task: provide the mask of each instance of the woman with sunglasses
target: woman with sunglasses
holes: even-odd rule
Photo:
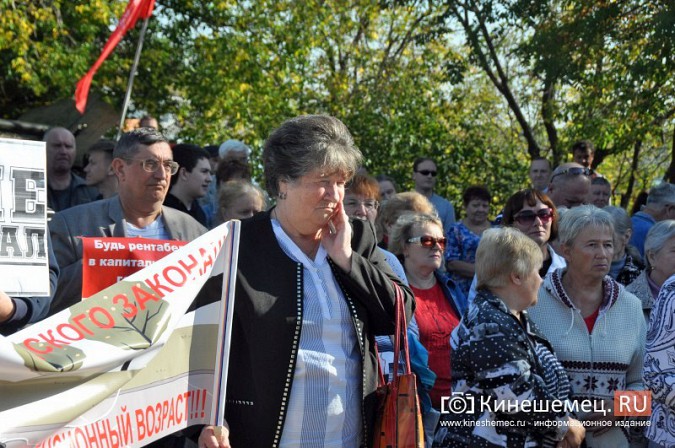
[[[463,192],[463,203],[466,217],[451,226],[447,234],[448,242],[445,257],[447,269],[451,274],[453,279],[461,289],[465,296],[469,294],[470,287],[475,273],[475,254],[483,231],[491,227],[491,223],[488,219],[490,206],[491,196],[488,190],[482,186],[470,186]]]
[[[503,213],[503,225],[516,228],[535,242],[539,247],[543,256],[543,263],[539,273],[542,278],[554,270],[566,266],[565,260],[557,254],[548,243],[557,237],[558,225],[558,216],[555,206],[549,197],[540,191],[532,189],[526,189],[513,194],[507,201]]]
[[[414,213],[401,215],[392,228],[389,249],[400,258],[403,264],[409,284],[415,296],[417,305],[415,316],[419,330],[419,340],[429,353],[428,366],[436,375],[436,381],[430,393],[433,409],[441,410],[441,397],[450,396],[450,383],[451,375],[449,338],[452,331],[459,323],[461,316],[466,308],[466,300],[461,291],[446,274],[440,271],[443,260],[443,254],[446,244],[441,221],[434,215]]]
[[[642,369],[646,330],[640,300],[626,290],[608,275],[614,253],[614,237],[613,220],[609,213],[592,205],[584,205],[567,210],[561,217],[558,236],[561,253],[567,261],[567,267],[550,273],[539,290],[539,301],[530,311],[530,316],[553,346],[556,354],[569,375],[573,398],[580,406],[579,418],[586,421],[586,443],[589,448],[600,447],[628,448],[630,444],[625,426],[616,425],[616,420],[622,418],[613,413],[615,391],[643,390]]]

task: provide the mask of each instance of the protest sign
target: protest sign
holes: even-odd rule
[[[228,316],[233,304],[239,232],[239,222],[235,221],[220,226],[140,271],[49,318],[8,337],[0,337],[0,440],[10,448],[24,446],[57,447],[121,446],[139,447],[191,425],[211,422],[212,393],[217,350],[227,352],[227,347],[220,348],[219,327],[230,327],[218,317]],[[222,299],[186,314],[187,310],[208,280],[222,273]]]
[[[174,240],[170,241],[142,238],[82,237],[83,258],[82,263],[82,297],[87,298],[141,269],[148,266],[186,244],[186,242]]]
[[[46,179],[45,143],[22,140],[0,139],[0,289],[11,296],[48,296],[50,290],[46,234],[47,230],[46,219],[47,200]]]

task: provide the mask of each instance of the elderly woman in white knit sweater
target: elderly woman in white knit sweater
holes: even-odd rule
[[[608,275],[613,256],[613,220],[608,213],[592,205],[571,208],[561,217],[559,229],[560,248],[568,267],[555,271],[547,276],[539,293],[539,301],[529,314],[553,346],[558,357],[570,377],[573,399],[597,402],[595,406],[599,409],[601,405],[610,412],[605,415],[601,412],[577,415],[582,420],[586,420],[586,442],[588,447],[630,447],[625,428],[612,424],[617,419],[612,412],[614,391],[644,389],[642,377],[642,364],[645,342],[646,325],[642,313],[639,299],[627,292]]]

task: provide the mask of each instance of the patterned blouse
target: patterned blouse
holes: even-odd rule
[[[435,439],[434,447],[499,447],[552,446],[563,437],[566,428],[559,422],[568,418],[564,412],[557,412],[551,407],[535,413],[525,407],[555,399],[565,403],[570,394],[570,385],[566,372],[555,356],[552,347],[529,318],[527,312],[521,312],[521,322],[514,316],[500,299],[489,292],[482,290],[478,294],[452,336],[452,389],[454,394],[463,394],[466,406],[448,405]],[[502,401],[509,403],[509,407],[499,408],[496,404]],[[558,421],[548,426],[536,424],[544,421]],[[481,403],[488,402],[489,406],[481,407]],[[481,424],[489,421],[494,424]]]
[[[463,261],[469,263],[475,263],[476,252],[481,236],[474,233],[461,221],[452,225],[447,235],[447,246],[444,254],[446,262],[453,261]],[[465,277],[450,271],[451,278],[465,295],[468,296],[473,277]]]

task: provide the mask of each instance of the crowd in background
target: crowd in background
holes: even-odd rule
[[[299,263],[320,293],[306,288],[304,295],[322,305],[303,312],[336,327],[326,330],[302,323],[302,331],[340,331],[351,335],[325,351],[346,361],[340,368],[349,381],[338,386],[349,396],[358,395],[358,381],[370,381],[371,366],[361,366],[350,344],[367,344],[368,337],[349,329],[350,315],[373,332],[385,372],[396,367],[386,364],[392,343],[373,316],[386,320],[387,300],[378,311],[352,303],[349,294],[391,294],[388,277],[400,283],[414,303],[409,340],[413,369],[419,377],[427,446],[667,447],[675,444],[672,359],[675,354],[675,329],[672,324],[675,301],[675,255],[675,185],[664,182],[652,188],[633,214],[611,204],[611,183],[593,168],[593,143],[581,140],[571,147],[572,160],[553,168],[545,158],[532,159],[529,171],[530,188],[513,192],[504,204],[494,204],[489,190],[483,184],[465,187],[461,204],[453,204],[435,192],[439,183],[448,182],[432,158],[422,156],[410,161],[414,191],[403,192],[386,172],[373,177],[360,167],[360,155],[342,134],[343,154],[295,122],[280,129],[305,137],[316,153],[303,152],[292,135],[272,135],[263,152],[264,179],[252,179],[250,147],[233,139],[217,145],[168,144],[149,117],[142,128],[124,135],[119,142],[102,140],[89,148],[82,178],[73,168],[76,155],[74,135],[62,127],[46,132],[48,193],[52,297],[14,298],[0,292],[0,328],[4,335],[60,311],[81,298],[81,252],[77,235],[128,236],[189,240],[230,219],[247,220],[242,238],[254,245],[255,233],[280,245],[267,255],[285,269],[287,257]],[[614,410],[614,391],[654,390],[654,410],[650,426],[630,425],[615,414],[555,412],[539,415],[488,410],[472,416],[443,413],[443,400],[454,392],[497,399],[588,400]],[[297,413],[322,412],[336,404],[310,401],[310,406],[294,400],[286,418],[297,432],[282,431],[284,441],[300,443],[321,424],[298,421]],[[353,434],[339,433],[336,446],[357,446],[369,435],[358,433],[362,418],[351,413],[357,401],[346,403],[345,416],[329,414],[327,423],[352,428]],[[322,223],[309,206],[333,193],[355,229],[348,230],[335,209]],[[448,421],[473,419],[496,421],[527,420],[526,426],[450,426]],[[267,282],[253,274],[261,267],[245,254],[239,257],[252,282]],[[199,437],[199,446],[228,446],[206,428]],[[303,376],[292,387],[277,385],[287,393],[296,394],[301,384],[310,394],[312,383]],[[558,421],[560,425],[533,427],[534,418]],[[242,351],[255,349],[246,345],[234,351],[244,364],[251,362]],[[373,253],[362,245],[369,241],[369,228],[378,247]],[[325,231],[328,220],[337,230],[328,238]],[[247,375],[257,375],[254,365],[245,365]],[[253,304],[258,298],[254,289],[246,292]],[[302,339],[300,354],[314,342]],[[386,275],[371,266],[386,263]],[[359,278],[354,278],[355,263],[361,263]],[[304,360],[301,368],[311,369],[313,361]],[[244,415],[235,424],[251,424]],[[270,355],[270,365],[284,364]],[[332,286],[331,269],[339,287]]]

